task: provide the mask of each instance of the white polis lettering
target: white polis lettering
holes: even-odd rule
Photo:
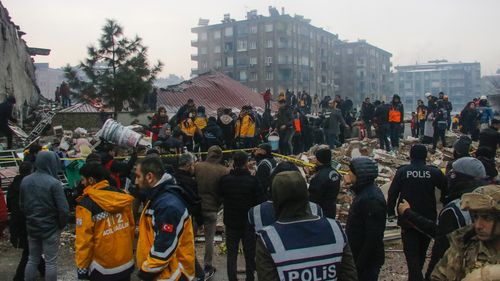
[[[331,265],[327,265],[319,267],[310,268],[306,268],[288,271],[287,273],[288,279],[286,280],[294,281],[292,280],[310,281],[337,280],[336,265],[332,263]]]
[[[431,178],[431,176],[430,171],[407,171],[407,178],[414,178],[427,179]]]

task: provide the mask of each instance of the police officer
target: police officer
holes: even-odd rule
[[[268,200],[260,204],[251,208],[248,213],[248,220],[249,224],[253,227],[256,233],[261,230],[265,227],[272,224],[276,222],[275,209],[274,211],[273,201]],[[298,167],[294,163],[287,161],[283,161],[278,164],[273,170],[271,175],[269,177],[271,182],[277,174],[287,171],[299,171]],[[323,212],[321,208],[317,203],[309,202],[310,213],[315,216],[324,217]]]
[[[458,229],[449,236],[450,243],[450,247],[437,265],[432,274],[431,280],[436,281],[440,281],[444,280],[453,281],[463,280],[467,281],[478,280],[500,280],[500,269],[498,252],[500,232],[500,185],[486,185],[478,188],[471,193],[467,193],[462,196],[461,208],[469,212],[473,220],[473,225]]]
[[[435,190],[436,187],[441,190],[441,199],[446,195],[446,179],[443,174],[437,167],[426,165],[427,149],[424,145],[416,144],[411,148],[410,155],[411,163],[408,165],[403,165],[398,169],[390,187],[388,195],[388,216],[391,218],[395,216],[395,208],[397,201],[402,202],[404,198],[412,207],[412,210],[418,213],[428,219],[435,221],[437,216]],[[402,235],[403,247],[407,262],[409,274],[409,281],[416,281],[423,280],[422,271],[430,238],[418,231],[416,227],[410,223],[399,218],[398,223],[402,228]]]
[[[357,280],[356,271],[352,255],[343,230],[338,222],[334,220],[311,215],[308,211],[308,198],[306,181],[298,171],[287,171],[276,175],[272,184],[272,195],[274,207],[278,220],[273,224],[264,228],[259,234],[256,254],[258,279],[267,281],[288,280],[300,280],[304,281],[313,280]]]
[[[336,202],[340,187],[340,176],[338,172],[331,167],[332,152],[328,147],[324,147],[317,150],[315,154],[318,163],[316,168],[317,174],[311,179],[309,189],[309,195],[310,201],[318,204],[323,210],[326,217],[335,219],[336,213]]]

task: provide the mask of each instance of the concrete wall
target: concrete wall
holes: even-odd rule
[[[28,54],[26,42],[18,36],[18,30],[15,25],[11,20],[7,10],[0,2],[0,101],[3,101],[7,95],[11,95],[15,96],[17,101],[16,110],[17,117],[23,119],[20,115],[22,104],[26,102],[31,105],[36,105],[40,99],[39,90],[36,84],[35,71],[31,56]]]

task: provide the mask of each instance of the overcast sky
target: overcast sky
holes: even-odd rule
[[[209,19],[211,24],[219,23],[225,13],[230,13],[232,18],[239,20],[244,19],[248,10],[257,9],[260,14],[268,16],[268,6],[285,7],[286,13],[303,15],[312,20],[312,24],[338,34],[341,40],[365,39],[373,44],[392,53],[394,66],[445,58],[450,61],[481,62],[483,75],[492,74],[500,67],[500,0],[324,0],[320,1],[308,0],[265,1],[261,0],[185,0],[179,1],[159,0],[0,0],[9,11],[13,20],[27,34],[23,37],[30,46],[50,48],[52,52],[49,57],[36,57],[36,62],[49,62],[52,67],[60,67],[68,64],[76,64],[86,56],[86,46],[96,42],[106,18],[116,19],[123,25],[127,36],[139,35],[150,48],[150,60],[162,60],[165,65],[162,76],[171,73],[189,77],[190,69],[197,66],[189,58],[196,50],[189,45],[194,36],[189,30],[197,25],[199,17]]]

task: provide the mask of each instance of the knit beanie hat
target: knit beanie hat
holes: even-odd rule
[[[271,155],[272,151],[272,148],[270,144],[266,143],[263,143],[259,145],[258,148],[262,149],[267,152],[266,153],[267,155]]]
[[[475,178],[480,179],[486,178],[486,173],[485,168],[481,161],[475,158],[471,157],[463,157],[453,162],[452,167],[455,172],[461,173]]]
[[[330,149],[328,148],[320,148],[315,152],[315,156],[319,163],[324,164],[322,165],[327,165],[331,163],[332,153]]]
[[[425,145],[420,144],[416,144],[412,146],[410,152],[410,159],[419,160],[425,160],[427,157],[427,149]]]
[[[471,138],[467,136],[460,136],[454,144],[453,146],[454,150],[454,154],[457,156],[469,156],[470,146],[472,142]]]

